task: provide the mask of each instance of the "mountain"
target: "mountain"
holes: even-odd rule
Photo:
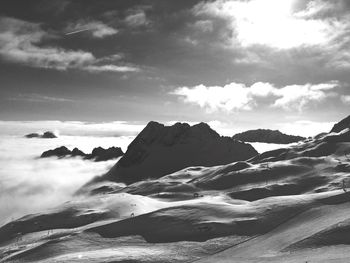
[[[79,156],[84,158],[85,159],[92,159],[95,161],[105,161],[117,158],[123,155],[124,154],[121,148],[117,147],[111,147],[107,149],[105,149],[101,147],[94,148],[90,154],[86,154],[82,151],[77,148],[75,148],[71,151],[66,147],[64,146],[60,146],[62,147],[54,148],[56,149],[46,151],[41,154],[40,158],[55,157],[60,157],[58,158],[67,157],[74,157]]]
[[[262,129],[257,129],[255,130],[250,130],[240,133],[234,135],[233,137],[234,139],[246,142],[257,142],[268,143],[283,144],[287,144],[305,140],[306,138],[299,136],[288,135],[280,132],[281,131],[276,130]]]
[[[91,154],[87,155],[87,159],[93,159],[96,161],[106,161],[108,160],[117,158],[123,155],[124,153],[120,147],[111,147],[107,149],[105,149],[101,147],[97,147],[92,150]]]
[[[172,126],[168,126],[155,122],[149,122],[145,128],[140,133],[129,146],[125,154],[119,161],[102,179],[124,182],[128,184],[139,181],[151,178],[158,178],[189,166],[212,166],[225,164],[250,158],[256,155],[257,151],[249,144],[237,141],[228,137],[223,137],[213,130],[206,123],[201,123],[191,126],[185,123],[177,123]]]
[[[339,122],[335,124],[330,132],[336,132],[336,133],[340,132],[345,129],[348,128],[350,128],[350,114],[349,116],[345,118]]]
[[[197,166],[187,167],[159,178],[141,181],[126,185],[110,181],[101,181],[89,185],[86,192],[82,192],[60,206],[40,213],[28,215],[11,221],[0,227],[0,262],[138,262],[142,263],[157,262],[167,263],[194,262],[202,263],[217,262],[257,262],[261,263],[276,262],[349,262],[350,254],[350,161],[344,153],[350,150],[350,130],[346,129],[338,133],[334,132],[311,138],[289,147],[260,154],[250,159],[209,167]],[[221,137],[205,125],[192,126],[181,124],[169,127],[152,122],[135,140],[128,150],[135,158],[129,161],[138,162],[141,167],[154,153],[154,149],[160,149],[164,155],[174,156],[174,148],[189,158],[195,151],[186,152],[188,145],[193,146],[198,140],[204,146],[208,142],[224,147],[219,142]],[[155,163],[155,171],[162,163]],[[231,139],[225,139],[225,143],[235,141]],[[209,158],[216,158],[213,153]]]
[[[64,146],[60,146],[62,147],[54,148],[56,149],[46,151],[41,154],[40,158],[42,158],[53,157],[53,156],[61,158],[61,157],[65,157],[69,155],[71,155],[72,152],[66,147]]]
[[[36,133],[31,133],[24,136],[27,138],[57,138],[57,137],[54,133],[50,131],[47,131],[42,134]]]

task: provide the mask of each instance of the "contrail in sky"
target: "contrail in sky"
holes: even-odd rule
[[[87,31],[92,29],[89,28],[87,29],[82,29],[70,32],[69,32],[64,35],[70,35],[82,32]]]

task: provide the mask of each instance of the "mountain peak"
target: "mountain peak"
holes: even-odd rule
[[[109,180],[130,183],[149,178],[158,178],[168,174],[190,166],[198,165],[205,166],[212,166],[221,164],[225,164],[236,161],[245,160],[257,154],[256,150],[250,145],[233,139],[228,137],[222,137],[206,123],[201,123],[191,126],[187,123],[176,123],[170,127],[153,121],[148,123],[144,129],[139,134],[129,146],[127,151],[120,161],[103,177]]]

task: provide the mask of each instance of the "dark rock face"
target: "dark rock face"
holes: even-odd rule
[[[62,146],[55,149],[46,151],[42,153],[41,158],[54,157],[52,156],[61,157],[59,158],[64,157],[71,154],[71,151],[67,148],[64,146]]]
[[[329,132],[336,132],[336,133],[340,132],[345,129],[348,128],[350,128],[350,114],[349,116],[339,122],[333,126],[332,130]]]
[[[316,137],[310,140],[306,140],[301,144],[292,146],[287,148],[283,148],[265,152],[258,155],[248,160],[251,163],[274,162],[284,160],[288,160],[300,157],[317,157],[328,156],[334,154],[338,151],[342,144],[350,142],[350,129],[346,129],[341,132],[335,134],[331,133],[320,137],[316,136]],[[340,154],[343,155],[344,151]]]
[[[107,149],[105,149],[101,147],[94,148],[91,154],[86,154],[82,151],[77,148],[75,148],[71,151],[64,146],[62,146],[53,150],[49,150],[42,153],[41,158],[51,157],[55,156],[60,158],[65,157],[75,157],[79,156],[84,158],[85,159],[91,159],[95,161],[105,161],[117,158],[123,155],[124,154],[120,147],[111,147]]]
[[[340,142],[350,142],[350,129],[347,129],[343,130],[337,134],[336,135],[330,134],[324,137],[323,140],[327,142],[339,143]]]
[[[74,157],[78,156],[85,157],[86,155],[85,153],[77,148],[75,148],[71,151],[70,155]]]
[[[39,138],[41,135],[37,133],[31,133],[24,136],[27,138]]]
[[[46,131],[48,132],[44,132],[43,134],[35,133],[31,133],[24,136],[27,138],[57,138],[57,137],[53,132],[49,131]]]
[[[48,132],[44,132],[44,134],[40,137],[43,138],[57,138],[57,137],[53,132],[47,131]]]
[[[94,148],[92,152],[89,156],[88,158],[90,159],[94,159],[96,161],[104,161],[116,158],[121,156],[124,154],[120,147],[111,147],[107,149],[105,149],[101,147],[96,147],[98,148]]]
[[[237,141],[228,137],[222,137],[206,124],[202,123],[192,126],[185,123],[177,123],[172,126],[168,126],[155,122],[150,122],[133,141],[129,146],[127,151],[117,164],[105,175],[101,178],[107,180],[123,182],[128,184],[150,178],[159,178],[163,176],[190,166],[212,166],[245,160],[256,155],[257,151],[249,144]]]
[[[270,143],[283,144],[287,144],[296,142],[307,139],[305,137],[297,136],[290,135],[284,134],[277,130],[262,129],[258,129],[256,130],[251,130],[241,133],[239,133],[233,136],[234,139],[246,142],[257,142]]]

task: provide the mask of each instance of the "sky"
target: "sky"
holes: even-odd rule
[[[344,0],[162,0],[1,0],[0,5],[0,117],[2,124],[50,121],[61,123],[122,123],[133,128],[153,120],[165,123],[182,122],[207,122],[222,133],[227,134],[254,128],[267,128],[278,129],[291,134],[310,135],[329,130],[334,123],[349,115],[350,97],[350,1]]]

